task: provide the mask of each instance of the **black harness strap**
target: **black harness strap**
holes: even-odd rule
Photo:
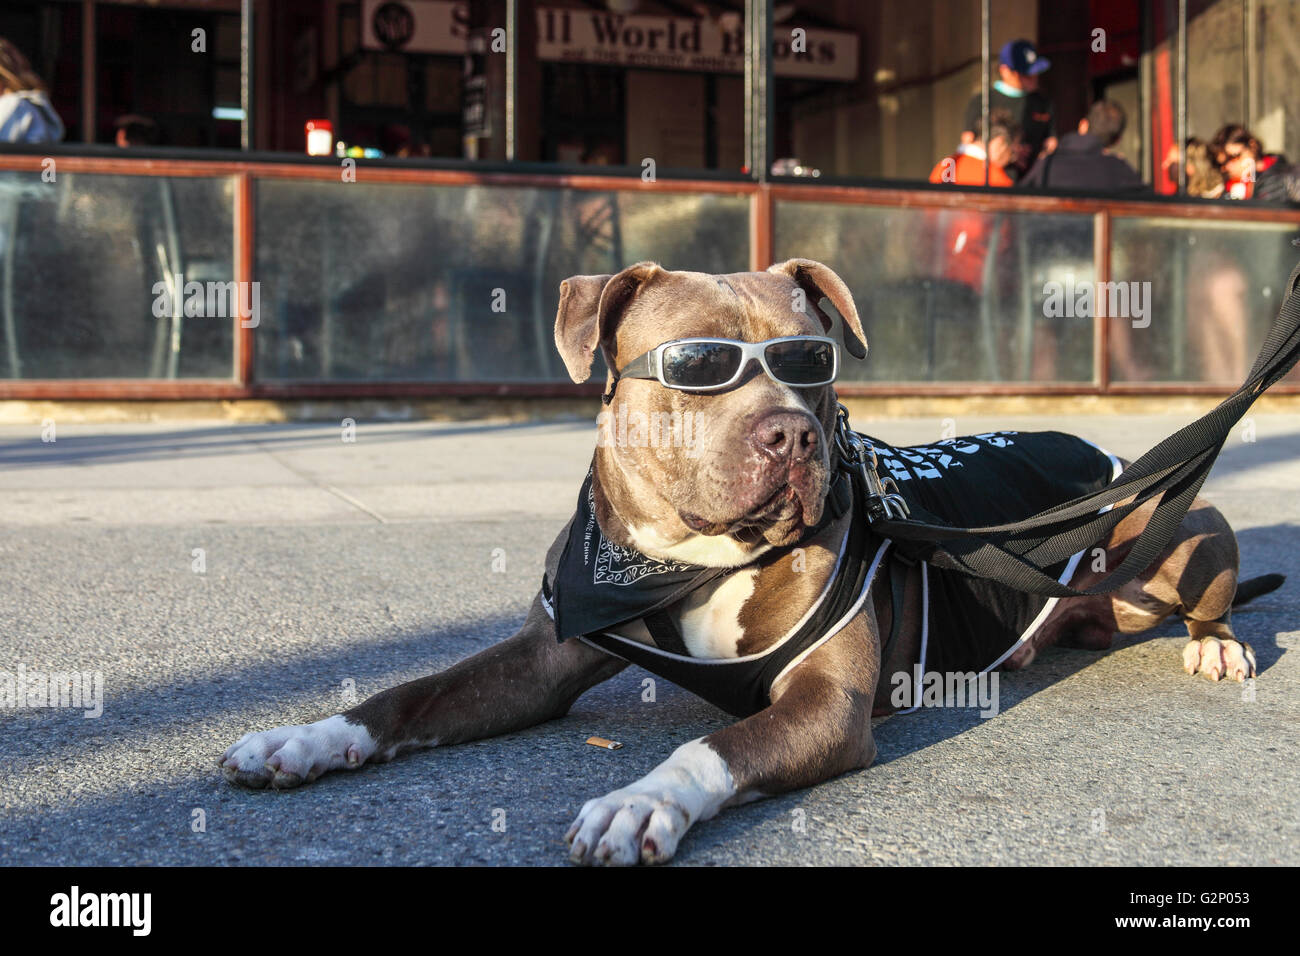
[[[640,616],[658,650],[689,657],[690,652],[668,608],[677,603],[686,595],[732,572],[734,568],[706,568],[683,589],[650,608]],[[814,527],[807,530],[796,544],[770,552],[760,559],[760,563],[770,563],[819,534],[832,523],[850,511],[855,499],[854,482],[850,472],[839,471],[832,482],[822,517]],[[548,603],[554,600],[548,580],[544,575],[543,594]]]
[[[903,553],[995,581],[1025,592],[1058,597],[1092,595],[1113,592],[1150,566],[1173,537],[1234,426],[1263,392],[1285,375],[1300,361],[1300,269],[1298,265],[1287,282],[1287,292],[1278,316],[1244,384],[1217,407],[1157,445],[1126,469],[1122,476],[1097,493],[1079,497],[1017,522],[979,528],[957,528],[916,507],[907,520],[879,514],[873,516],[872,530],[893,539]],[[1150,520],[1122,562],[1094,585],[1079,590],[1062,584],[1042,570],[1102,541],[1130,513],[1159,497]]]
[[[661,610],[645,615],[642,620],[658,648],[668,652],[685,656],[690,656],[690,652],[682,637],[667,611]]]
[[[585,642],[640,666],[693,693],[736,716],[744,717],[763,709],[770,701],[771,686],[784,669],[801,654],[826,637],[830,628],[846,616],[861,595],[873,562],[867,548],[876,540],[865,521],[855,516],[849,523],[840,564],[822,603],[803,625],[776,648],[747,658],[692,659],[685,648],[678,652],[662,642],[650,620],[653,614],[643,618],[658,646],[651,646],[606,632],[594,632],[582,636]],[[668,621],[672,634],[671,643],[681,640],[675,629]]]
[[[888,563],[888,572],[891,590],[891,623],[889,633],[881,649],[880,659],[882,668],[888,660],[888,655],[897,637],[901,634],[905,611],[905,601],[908,572],[916,563],[895,550]]]
[[[796,636],[779,647],[765,658],[761,673],[762,705],[767,706],[772,685],[791,662],[815,644],[827,638],[829,627],[844,619],[861,597],[871,571],[872,555],[868,553],[868,545],[874,538],[867,521],[855,518],[850,523],[843,564],[839,569],[831,592],[819,613],[807,621]]]

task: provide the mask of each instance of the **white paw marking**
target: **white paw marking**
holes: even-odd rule
[[[681,746],[664,762],[635,783],[585,804],[566,834],[572,862],[601,865],[631,865],[641,862],[662,864],[673,856],[684,833],[696,821],[711,818],[735,793],[735,784],[723,758],[700,738]]]
[[[1184,647],[1183,654],[1184,670],[1189,674],[1201,674],[1210,680],[1217,681],[1224,677],[1239,682],[1256,675],[1256,658],[1251,646],[1232,639],[1222,639],[1208,637],[1199,640],[1193,639]]]
[[[256,788],[264,787],[268,784],[277,789],[293,787],[314,780],[327,771],[344,768],[357,769],[376,752],[377,744],[363,725],[349,723],[341,714],[311,724],[281,727],[272,730],[247,734],[225,751],[220,763],[227,780]]]

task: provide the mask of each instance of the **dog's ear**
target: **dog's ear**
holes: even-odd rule
[[[791,259],[770,267],[767,271],[788,276],[808,295],[808,301],[828,333],[832,330],[832,320],[823,312],[818,303],[822,297],[829,299],[844,320],[844,343],[849,352],[857,358],[864,358],[867,352],[867,341],[851,293],[841,278],[827,266],[817,261],[804,259]]]
[[[613,362],[613,338],[619,317],[647,279],[661,269],[656,263],[642,261],[613,276],[573,276],[560,283],[560,297],[555,326],[556,346],[572,379],[581,383],[588,379],[597,347],[604,349],[607,366]]]
[[[589,276],[571,276],[560,283],[560,297],[554,331],[556,346],[573,381],[582,383],[588,379],[598,340],[597,306],[602,292],[611,275]]]

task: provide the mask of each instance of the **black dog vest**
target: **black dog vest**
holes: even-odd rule
[[[589,473],[553,580],[543,576],[543,603],[555,621],[558,640],[578,639],[641,666],[739,717],[755,713],[770,704],[770,689],[779,677],[857,616],[883,563],[889,563],[891,579],[901,580],[899,565],[914,563],[890,551],[891,541],[871,533],[860,502],[853,500],[847,472],[841,472],[833,483],[823,521],[803,536],[805,541],[851,509],[852,513],[828,584],[791,632],[760,653],[734,658],[693,658],[666,611],[692,591],[736,571],[658,560],[607,540],[596,521]],[[904,499],[955,526],[982,526],[1017,520],[1107,485],[1118,472],[1118,460],[1084,440],[1059,433],[999,432],[940,441],[928,446],[895,448],[874,440],[880,476],[893,479]],[[939,569],[921,561],[923,608],[920,670],[970,672],[995,668],[1037,629],[1057,600],[1031,595],[954,570]],[[609,629],[642,619],[655,644],[649,644],[611,633]],[[796,544],[762,554],[759,566],[787,559]],[[1051,570],[1067,582],[1083,553]],[[901,588],[895,588],[895,623],[901,620]]]
[[[1057,432],[1020,433],[1005,431],[941,440],[931,445],[895,448],[876,442],[880,475],[894,479],[902,496],[915,508],[919,507],[954,526],[975,527],[1013,522],[1107,486],[1122,470],[1117,458],[1083,439]],[[1000,583],[922,561],[921,567],[923,610],[920,672],[955,673],[980,672],[997,667],[1036,631],[1059,599],[1030,594]],[[1047,571],[1061,583],[1069,582],[1085,553],[1081,551]]]

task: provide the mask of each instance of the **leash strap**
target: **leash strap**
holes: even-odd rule
[[[910,557],[1000,582],[1018,590],[1055,597],[1086,596],[1113,592],[1149,567],[1173,537],[1236,423],[1265,390],[1287,374],[1300,360],[1300,264],[1292,271],[1280,312],[1244,383],[1213,410],[1159,443],[1098,493],[1082,496],[1016,522],[977,528],[958,528],[915,506],[909,516],[900,517],[894,509],[867,507],[873,531],[894,540],[896,548]],[[1098,543],[1126,517],[1156,497],[1160,498],[1149,521],[1121,563],[1091,587],[1076,589],[1060,583],[1042,570]]]

